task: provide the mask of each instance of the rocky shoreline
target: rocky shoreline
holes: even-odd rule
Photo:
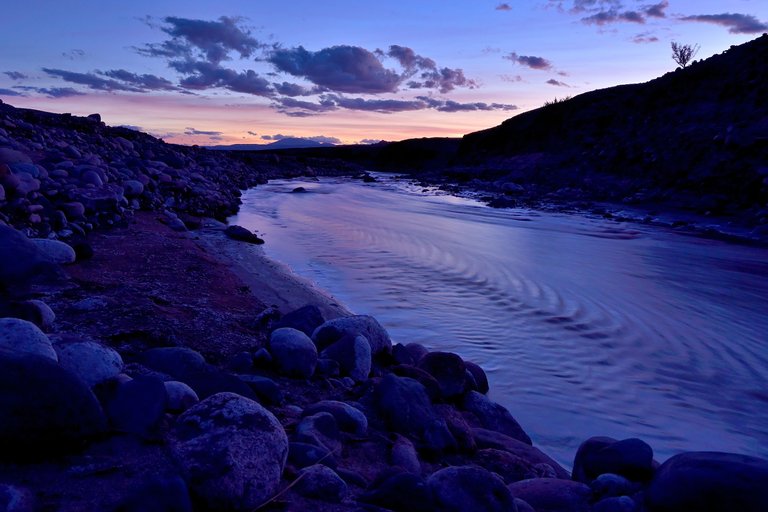
[[[0,104],[0,403],[0,511],[150,510],[487,511],[760,511],[768,509],[768,461],[742,455],[706,452],[684,453],[658,464],[649,445],[638,439],[590,438],[578,448],[571,473],[536,448],[514,414],[490,400],[484,370],[456,354],[429,350],[410,339],[396,344],[373,317],[353,315],[333,299],[295,279],[211,217],[222,219],[237,209],[239,190],[280,172],[279,163],[266,158],[262,169],[203,149],[171,146],[138,132],[105,126],[96,116],[84,118],[23,111]]]

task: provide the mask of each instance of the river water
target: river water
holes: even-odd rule
[[[482,366],[490,376],[491,398],[508,408],[539,447],[569,468],[578,445],[590,436],[638,437],[651,444],[659,461],[683,450],[719,450],[768,457],[768,250],[699,238],[664,229],[582,216],[513,209],[495,210],[473,200],[437,194],[388,177],[377,183],[369,184],[341,179],[277,181],[244,192],[241,211],[232,221],[264,234],[266,253],[335,296],[355,313],[373,315],[387,328],[395,342],[419,342],[434,350],[452,351]],[[308,193],[290,193],[302,185]]]

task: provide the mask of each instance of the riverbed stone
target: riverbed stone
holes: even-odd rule
[[[462,404],[463,409],[473,414],[479,421],[483,428],[497,431],[527,444],[531,445],[532,441],[508,410],[499,404],[492,401],[484,395],[475,391],[470,391],[464,397]]]
[[[422,357],[416,366],[425,371],[435,378],[439,385],[442,397],[445,399],[451,399],[461,395],[464,391],[466,386],[466,367],[461,357],[454,353],[435,351],[427,354]]]
[[[74,263],[77,259],[75,251],[73,248],[64,242],[58,240],[44,239],[31,239],[38,249],[38,253],[43,260],[55,264],[67,264]]]
[[[340,453],[341,447],[341,437],[338,425],[333,415],[326,412],[319,412],[312,415],[303,417],[296,427],[294,440],[298,442],[310,444],[324,448],[335,454]]]
[[[330,414],[334,417],[339,428],[344,431],[357,435],[362,436],[367,433],[368,425],[367,419],[364,413],[351,405],[340,401],[330,400],[323,400],[314,404],[307,406],[302,413],[304,417],[313,415],[320,412],[325,412]]]
[[[331,502],[340,502],[347,492],[347,484],[333,469],[321,464],[316,464],[306,467],[300,471],[296,480],[296,489],[299,494],[306,497],[319,499]]]
[[[421,466],[415,446],[409,439],[403,436],[397,435],[392,447],[391,452],[391,465],[399,467],[406,471],[417,475],[421,474]]]
[[[487,377],[485,371],[478,365],[470,361],[464,361],[465,366],[467,370],[472,376],[474,380],[475,386],[476,386],[474,390],[479,392],[483,394],[487,394],[489,390],[489,385]]]
[[[471,431],[478,449],[482,449],[491,448],[506,451],[536,466],[539,472],[544,470],[543,466],[548,466],[554,470],[554,474],[557,478],[566,479],[570,479],[570,475],[566,470],[550,457],[537,448],[528,444],[508,436],[496,431],[479,428],[473,428]]]
[[[40,272],[43,267],[50,265],[43,257],[35,244],[22,233],[8,226],[0,224],[0,289],[9,285],[23,283]]]
[[[654,475],[653,449],[641,439],[631,438],[619,441],[608,437],[593,437],[583,442],[578,449],[574,459],[573,470],[573,479],[588,484],[603,473],[611,473],[620,475],[634,481],[647,481]]]
[[[309,443],[294,441],[290,442],[288,460],[291,465],[299,469],[316,464],[322,464],[334,469],[337,465],[337,461],[334,456],[333,452],[324,447]]]
[[[60,366],[50,358],[27,354],[17,355],[0,351],[0,448],[0,459],[9,459],[22,462],[36,460],[56,454],[76,451],[83,447],[88,440],[105,430],[106,422],[101,406],[87,385],[75,375]]]
[[[339,363],[341,374],[346,375],[359,382],[366,380],[371,371],[372,365],[372,357],[370,344],[366,337],[362,335],[346,335],[326,348],[321,352],[320,357],[333,360]]]
[[[112,378],[121,372],[123,368],[123,361],[120,355],[115,350],[94,341],[80,340],[57,343],[54,347],[58,356],[59,364],[81,378],[85,383],[91,387]]]
[[[179,413],[184,411],[199,402],[199,397],[193,389],[185,383],[178,381],[165,381],[163,383],[165,388],[167,401],[167,409],[172,412]]]
[[[208,508],[216,510],[251,511],[273,496],[278,489],[288,453],[288,439],[282,426],[274,415],[254,401],[232,393],[220,393],[198,403],[179,417],[170,435],[170,446],[172,455],[179,465],[192,493]]]
[[[424,387],[418,382],[412,379],[388,374],[381,381],[374,390],[374,405],[377,413],[382,417],[389,428],[395,432],[421,436],[433,420],[437,417]]]
[[[282,404],[284,400],[283,394],[278,384],[273,380],[264,376],[249,374],[240,374],[236,376],[248,385],[254,392],[258,398],[258,401],[263,404],[276,405]]]
[[[362,335],[367,339],[370,345],[372,357],[382,353],[391,353],[392,343],[388,333],[375,318],[367,315],[356,315],[329,320],[319,327],[312,333],[312,338],[320,351],[347,335],[353,336]]]
[[[311,377],[314,373],[318,357],[317,348],[311,339],[304,333],[296,329],[286,327],[273,331],[270,337],[269,349],[279,370],[283,373],[296,377],[307,378]]]
[[[508,488],[514,496],[527,502],[537,512],[590,512],[591,491],[588,486],[579,482],[553,478],[533,478],[509,484]]]
[[[427,485],[431,492],[436,506],[440,511],[449,512],[481,511],[488,512],[516,512],[517,510],[513,495],[499,476],[484,469],[472,466],[456,466],[442,469],[432,474],[427,480]]]
[[[29,321],[17,318],[0,318],[0,351],[7,351],[14,354],[30,354],[45,357],[54,361],[58,361],[58,356],[49,338],[33,323]]]
[[[293,328],[304,332],[307,336],[311,337],[315,329],[325,322],[322,312],[317,306],[309,304],[288,313],[278,320],[273,328],[277,329],[287,327]]]
[[[166,409],[167,401],[167,394],[163,381],[156,377],[150,376],[138,376],[130,381],[121,383],[118,387],[114,397],[107,404],[107,412],[111,423],[114,429],[120,432],[133,434],[144,439],[158,439],[160,422]]]
[[[236,225],[230,225],[225,229],[224,233],[228,238],[239,241],[242,241],[258,245],[263,244],[264,240],[254,233],[244,227]]]
[[[203,356],[198,352],[186,347],[160,347],[147,350],[140,355],[139,360],[144,366],[166,374],[183,381],[187,376],[206,370],[207,364]]]
[[[755,512],[768,510],[768,460],[737,454],[718,452],[687,452],[673,456],[659,467],[646,493],[646,505],[650,512],[669,512],[687,510],[699,512],[720,512],[724,511]]]

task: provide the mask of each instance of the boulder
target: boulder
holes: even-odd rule
[[[314,305],[306,305],[283,316],[274,326],[275,330],[284,327],[289,327],[304,332],[306,335],[311,337],[315,329],[325,322],[325,320],[319,308]]]
[[[331,451],[323,447],[308,443],[296,442],[291,442],[289,448],[288,462],[296,468],[302,468],[316,464],[322,464],[335,469],[337,464],[336,460]]]
[[[533,443],[530,438],[506,408],[492,401],[484,395],[475,391],[470,391],[464,397],[462,404],[463,409],[474,414],[484,429],[494,430],[530,445]]]
[[[432,494],[425,481],[416,474],[404,472],[391,475],[383,479],[359,497],[360,501],[398,512],[422,512],[434,510]]]
[[[167,409],[172,412],[177,413],[182,412],[199,402],[199,397],[191,387],[184,383],[179,381],[164,381],[164,385],[166,393],[166,399]]]
[[[371,347],[371,355],[375,356],[381,353],[391,353],[392,343],[388,333],[375,318],[367,315],[354,315],[356,316],[343,317],[327,321],[316,329],[311,337],[320,351],[347,335],[353,336],[362,335],[367,339]]]
[[[640,485],[632,482],[623,476],[610,473],[604,473],[597,477],[590,485],[594,495],[597,499],[611,497],[628,496],[633,494],[640,490]]]
[[[478,365],[472,362],[468,361],[464,361],[467,371],[471,374],[473,379],[476,387],[474,390],[479,392],[483,394],[487,394],[489,390],[489,384],[484,370]]]
[[[126,180],[122,182],[122,186],[124,190],[124,193],[127,198],[133,198],[141,195],[144,191],[144,185],[140,181],[136,180]]]
[[[7,351],[11,353],[20,355],[27,354],[36,355],[50,359],[54,361],[58,361],[58,357],[48,336],[44,333],[33,323],[26,320],[15,318],[0,318],[0,351]]]
[[[118,512],[192,512],[193,508],[186,483],[180,476],[176,475],[150,477],[131,490],[129,496],[119,505]]]
[[[288,440],[282,425],[271,413],[255,402],[233,393],[220,393],[198,403],[179,417],[170,435],[170,451],[180,467],[193,495],[197,496],[204,506],[213,510],[251,511],[273,496],[278,489],[288,453]]]
[[[515,504],[513,495],[498,476],[484,469],[472,466],[456,466],[442,469],[432,474],[427,480],[427,485],[432,494],[436,507],[442,512],[463,512],[467,511],[502,512],[516,512],[517,508]]]
[[[22,163],[31,164],[32,162],[31,158],[26,154],[20,151],[15,150],[10,148],[0,148],[0,163],[12,165],[13,164]]]
[[[330,413],[324,412],[318,412],[318,413],[302,418],[296,427],[295,436],[295,441],[302,443],[311,444],[325,449],[335,454],[340,453],[342,444],[339,429],[336,420]]]
[[[556,477],[554,470],[551,466],[526,459],[520,456],[504,450],[490,448],[486,448],[477,451],[473,459],[474,463],[488,470],[497,474],[508,484],[527,479],[546,477]]]
[[[69,341],[55,344],[54,348],[58,356],[59,364],[79,377],[90,387],[112,378],[121,372],[123,368],[123,362],[121,356],[115,350],[93,341]]]
[[[430,352],[422,357],[418,362],[417,367],[425,371],[435,378],[439,385],[442,397],[445,399],[451,399],[461,395],[465,391],[466,383],[466,367],[461,357],[456,354],[448,352]]]
[[[33,311],[36,319],[35,323],[43,330],[46,331],[50,329],[55,321],[56,316],[52,309],[44,302],[40,300],[33,299],[22,302],[23,304],[29,307],[31,311]]]
[[[556,477],[562,479],[570,479],[570,474],[555,461],[537,448],[528,444],[495,431],[478,428],[473,428],[471,431],[476,444],[479,449],[491,448],[505,451],[517,456],[531,464],[539,471],[543,470],[545,465],[553,469]]]
[[[302,469],[297,476],[295,488],[300,495],[310,498],[314,498],[332,502],[340,502],[347,491],[347,484],[334,470],[324,465],[316,464]]]
[[[31,239],[37,248],[39,255],[44,261],[55,264],[70,264],[75,262],[77,258],[75,251],[72,247],[62,241],[47,239]]]
[[[301,331],[291,328],[281,328],[272,332],[269,345],[269,349],[279,370],[283,373],[292,376],[304,378],[310,378],[314,373],[318,358],[317,349],[311,339]]]
[[[612,497],[601,499],[592,505],[591,512],[640,512],[640,505],[629,496],[620,496],[616,497]]]
[[[120,384],[114,396],[107,404],[107,412],[111,423],[115,430],[136,435],[145,439],[154,439],[158,438],[160,424],[167,406],[167,398],[166,389],[162,380],[152,376],[137,376],[136,378]]]
[[[19,486],[7,484],[0,484],[0,511],[5,512],[34,512],[39,510],[33,493],[29,490]]]
[[[718,452],[685,452],[672,457],[659,467],[646,493],[646,506],[650,512],[694,511],[699,512],[720,512],[724,511],[759,512],[768,510],[768,460],[742,455]]]
[[[0,288],[25,282],[45,268],[52,266],[43,257],[34,243],[20,232],[10,227],[0,224]]]
[[[618,474],[634,481],[647,481],[653,476],[654,469],[653,452],[651,447],[640,439],[632,438],[619,441],[608,437],[594,437],[582,442],[575,456],[573,468],[573,479],[588,484],[600,475],[606,473]]]
[[[33,355],[15,355],[0,351],[0,458],[27,461],[50,457],[54,454],[75,451],[83,447],[86,441],[105,430],[106,422],[103,412],[95,396],[84,382],[50,358]]]
[[[536,478],[521,481],[510,484],[508,488],[515,497],[523,500],[532,506],[536,512],[590,512],[591,490],[587,485],[577,482],[562,479],[548,478]]]
[[[186,376],[181,380],[187,384],[193,389],[200,399],[204,399],[221,392],[232,392],[253,400],[258,400],[257,396],[250,386],[235,375],[211,367],[199,372],[193,373]]]
[[[377,413],[382,417],[388,428],[399,433],[421,436],[430,424],[437,416],[433,409],[424,387],[418,382],[413,379],[387,374],[374,389],[374,406]]]
[[[368,427],[367,417],[360,410],[346,403],[332,400],[323,400],[305,408],[301,415],[305,417],[313,415],[321,412],[329,413],[334,417],[339,428],[344,431],[357,435],[362,436],[366,435]]]
[[[161,347],[148,350],[142,353],[138,361],[145,366],[157,371],[171,376],[182,381],[188,375],[205,370],[207,366],[205,359],[201,354],[191,349],[184,347]]]
[[[241,241],[259,245],[264,243],[264,240],[259,237],[254,233],[244,227],[236,225],[232,225],[225,228],[224,234],[229,238],[234,240]]]
[[[274,405],[280,405],[284,400],[282,392],[276,382],[266,377],[249,374],[242,374],[237,377],[247,384],[254,392],[257,396],[260,403],[264,403]]]
[[[397,435],[396,439],[391,450],[391,465],[401,468],[406,471],[417,475],[421,475],[421,466],[416,449],[412,442],[408,438]]]
[[[347,335],[329,346],[321,352],[320,357],[333,360],[339,363],[341,374],[346,375],[359,382],[366,380],[371,371],[372,365],[372,360],[371,347],[365,336],[359,335],[355,336]]]

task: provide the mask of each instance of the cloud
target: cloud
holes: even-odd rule
[[[137,87],[121,83],[115,80],[102,78],[92,73],[85,73],[73,72],[59,69],[43,68],[43,71],[52,76],[58,77],[65,81],[87,86],[89,89],[111,92],[116,91],[139,92],[144,92]]]
[[[552,63],[548,60],[542,57],[534,56],[523,56],[513,52],[508,55],[503,57],[503,58],[524,66],[537,70],[548,70],[552,68]]]
[[[495,10],[506,11],[511,11],[512,9],[512,7],[507,3],[502,3],[498,5],[497,5],[495,9]]]
[[[631,23],[644,24],[650,18],[666,18],[666,10],[669,6],[668,0],[663,0],[654,4],[643,4],[636,0],[629,2],[622,0],[574,0],[570,2],[559,0],[549,0],[548,5],[573,14],[582,16],[581,21],[586,24],[597,25],[601,26],[614,23]],[[634,8],[628,7],[627,3],[634,3]],[[571,6],[566,8],[567,4]]]
[[[142,90],[176,90],[177,88],[167,79],[150,74],[145,74],[141,75],[121,69],[106,71],[99,71],[98,74],[124,82]]]
[[[52,88],[36,88],[36,92],[43,94],[51,98],[60,98],[78,96],[85,95],[85,93],[70,87],[56,87]]]
[[[252,136],[258,136],[258,133],[256,132],[251,131],[247,131],[248,134]]]
[[[223,88],[235,92],[243,93],[260,96],[271,97],[274,92],[269,81],[262,77],[252,70],[240,72],[227,68],[222,67],[217,64],[204,61],[180,61],[172,63],[180,73],[189,75],[180,80],[179,85],[185,88],[195,90],[202,90],[212,88]]]
[[[275,99],[274,105],[278,111],[287,115],[294,117],[304,117],[338,109],[333,101],[321,101],[318,103],[307,101],[297,100],[290,97],[281,97]]]
[[[325,99],[332,102],[337,106],[348,110],[369,111],[383,113],[389,113],[420,110],[426,108],[424,102],[417,100],[376,99],[354,98],[349,98],[337,95],[326,95]]]
[[[313,95],[323,91],[321,88],[313,87],[315,88],[308,88],[298,84],[286,82],[280,83],[274,83],[273,85],[275,92],[281,95],[292,97]]]
[[[441,112],[448,112],[452,113],[457,112],[487,111],[502,110],[504,111],[515,110],[519,107],[514,105],[495,103],[488,104],[483,102],[462,103],[451,100],[440,100],[424,97],[418,97],[422,100],[429,104],[429,107]]]
[[[358,144],[370,145],[377,144],[384,141],[381,139],[370,139],[366,138],[359,141],[358,140]]]
[[[208,131],[198,130],[194,128],[186,127],[184,133],[186,135],[199,135],[213,137],[218,137],[224,134],[223,132],[217,131]]]
[[[604,25],[607,24],[621,22],[631,22],[641,24],[645,23],[645,19],[641,13],[637,11],[626,11],[622,12],[612,9],[605,11],[601,11],[589,16],[582,18],[581,21],[586,24]]]
[[[655,36],[650,32],[644,32],[634,36],[632,39],[632,42],[639,44],[658,42],[659,38]]]
[[[401,81],[400,75],[393,70],[384,68],[380,60],[371,52],[361,47],[341,45],[326,48],[316,52],[309,51],[300,46],[296,48],[275,50],[268,59],[278,70],[292,75],[304,78],[317,85],[338,92],[375,94],[396,91]]]
[[[6,96],[21,97],[25,96],[24,94],[12,89],[10,89],[0,88],[0,96]]]
[[[28,76],[22,73],[14,71],[7,71],[3,73],[8,76],[10,79],[15,80],[21,80],[26,79],[29,77]]]
[[[79,60],[85,58],[85,52],[80,49],[73,49],[69,51],[61,53],[61,56],[70,60]]]
[[[255,50],[263,46],[259,41],[252,37],[249,29],[241,25],[242,18],[222,16],[216,21],[212,21],[174,17],[166,17],[161,20],[165,24],[159,28],[172,38],[160,44],[148,44],[136,50],[145,55],[187,59],[204,57],[208,62],[217,63],[229,59],[229,52],[236,52],[243,58],[251,57]],[[147,23],[153,27],[153,21],[148,18]]]
[[[262,135],[260,139],[267,141],[277,141],[285,139],[298,139],[316,142],[323,144],[327,144],[332,145],[340,144],[343,142],[341,140],[335,137],[325,136],[320,135],[318,136],[309,136],[311,137],[302,136],[279,134],[273,135]]]
[[[643,10],[646,16],[656,18],[665,18],[666,16],[665,10],[669,7],[669,2],[666,0],[662,0],[664,1],[652,5],[646,6]]]
[[[124,128],[135,131],[142,132],[144,131],[142,127],[134,125],[130,125],[124,124],[123,125],[119,125],[120,128]]]
[[[570,87],[569,85],[563,82],[559,81],[555,79],[548,79],[546,83],[550,85],[561,87]]]
[[[768,23],[761,22],[755,16],[735,13],[722,13],[724,14],[706,15],[696,15],[681,17],[680,20],[687,21],[709,23],[720,25],[728,28],[729,33],[738,34],[749,34],[760,33],[768,30]]]

